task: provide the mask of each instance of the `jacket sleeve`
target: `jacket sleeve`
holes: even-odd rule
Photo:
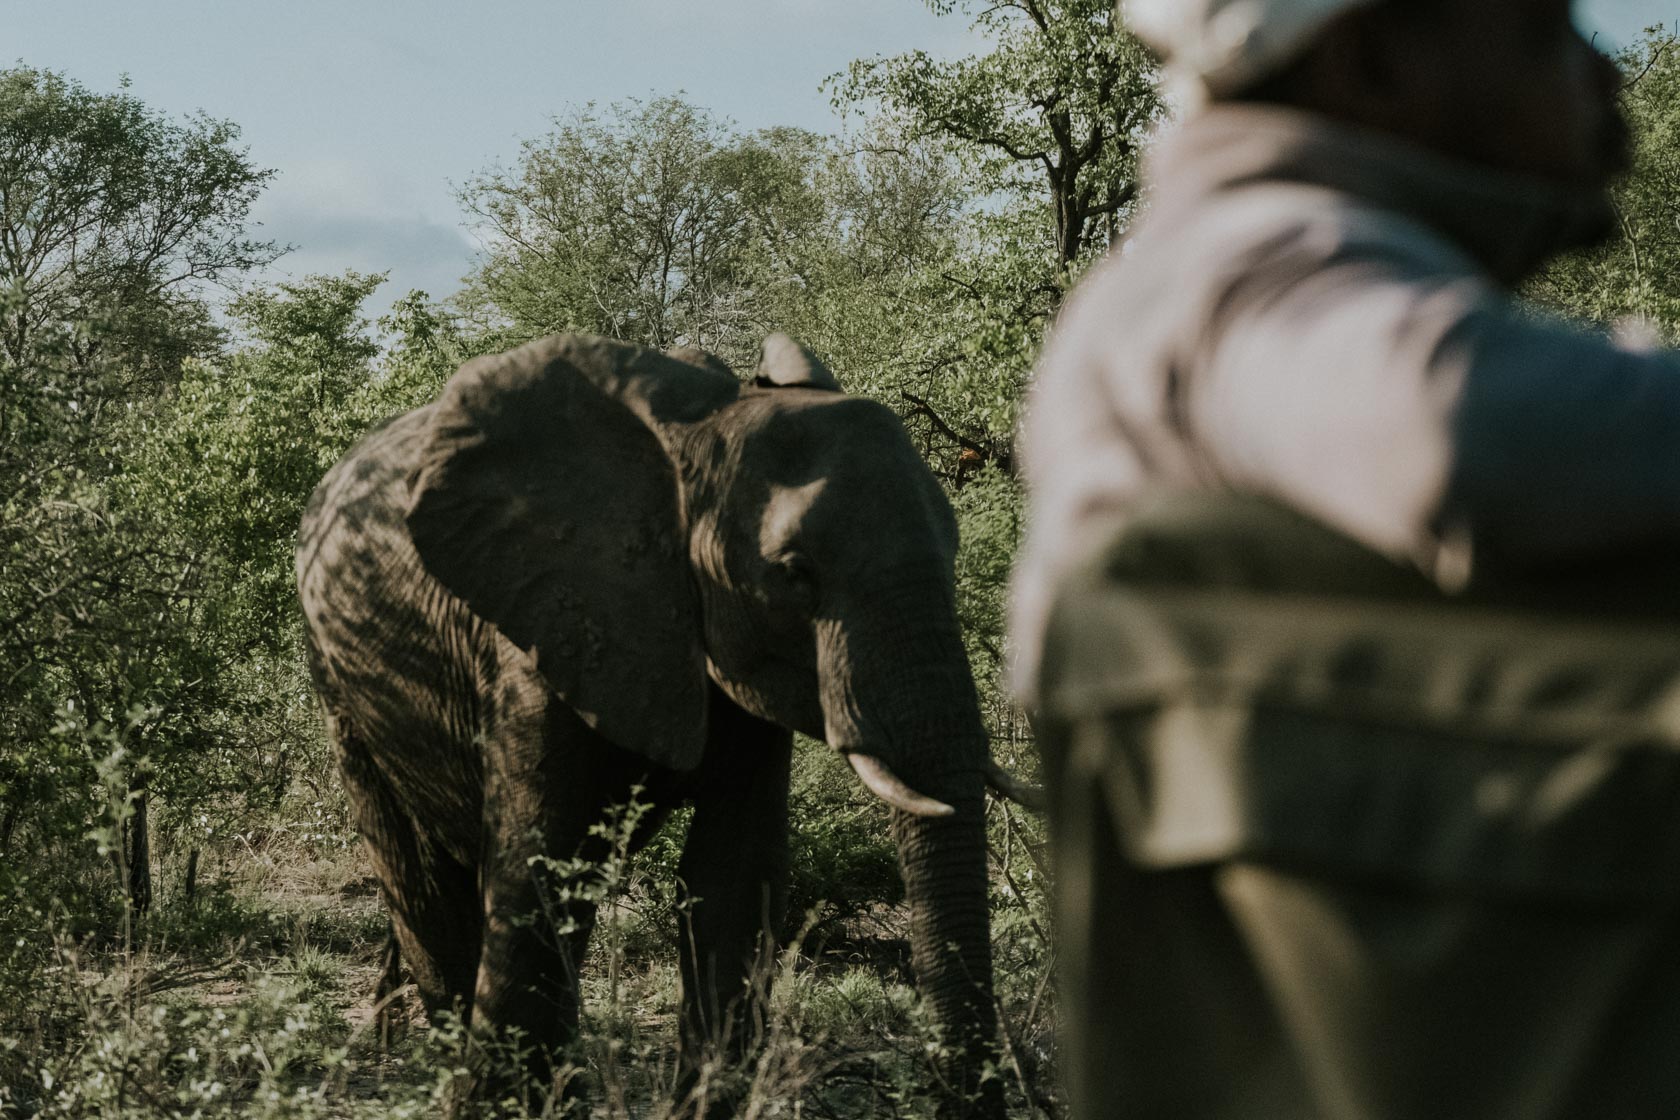
[[[1467,371],[1452,418],[1454,455],[1443,505],[1443,520],[1464,525],[1482,559],[1519,563],[1559,560],[1645,546],[1680,547],[1680,359],[1671,353],[1637,353],[1561,324],[1534,321],[1509,307],[1486,307],[1467,316],[1451,341]]]
[[[1246,262],[1206,320],[1212,327],[1187,362],[1186,415],[1222,482],[1283,500],[1384,551],[1434,565],[1442,540],[1469,540],[1478,562],[1538,563],[1648,543],[1680,544],[1680,366],[1672,355],[1630,353],[1599,337],[1523,309],[1454,255],[1415,250],[1389,235],[1372,241],[1341,240],[1322,253],[1307,238],[1272,260]]]

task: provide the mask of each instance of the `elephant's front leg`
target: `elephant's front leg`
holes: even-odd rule
[[[577,1037],[579,1010],[578,974],[596,918],[594,896],[602,862],[611,855],[608,841],[590,831],[617,807],[627,804],[649,770],[645,761],[606,742],[543,687],[527,703],[502,706],[498,730],[485,741],[483,944],[473,1003],[475,1096],[481,1100],[563,1089],[570,1085],[565,1051]]]
[[[709,1075],[719,1064],[741,1060],[762,1034],[765,997],[778,934],[784,922],[788,876],[788,797],[792,734],[784,729],[748,715],[714,690],[708,751],[693,787],[694,814],[678,871],[683,886],[679,952],[683,986],[678,1105],[697,1114],[734,1116],[732,1094]]]
[[[483,950],[474,997],[471,1095],[484,1102],[515,1096],[524,1108],[541,1111],[541,1097],[570,1086],[566,1050],[577,1037],[579,1013],[578,967],[585,954],[596,916],[594,903],[576,899],[561,903],[554,902],[555,886],[540,866],[517,867],[511,858],[486,876]]]

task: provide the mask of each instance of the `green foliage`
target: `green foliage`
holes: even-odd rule
[[[828,933],[835,927],[900,902],[904,894],[897,868],[897,852],[886,826],[886,814],[878,801],[861,790],[843,757],[823,745],[803,740],[796,751],[790,800],[792,877],[789,893],[789,920],[794,929],[814,921]]]
[[[704,111],[673,97],[597,110],[592,105],[560,122],[549,136],[524,143],[518,169],[488,171],[470,182],[459,197],[489,246],[467,294],[483,328],[507,342],[571,329],[629,340],[662,349],[682,344],[737,354],[768,297],[754,283],[765,278],[764,263],[775,260],[822,217],[822,208],[809,190],[804,171],[819,138],[789,128],[739,138]]]
[[[185,1115],[245,1115],[253,1101],[274,1090],[288,1097],[301,1079],[320,1078],[336,1067],[348,1029],[341,1011],[346,967],[344,953],[368,954],[384,932],[383,915],[364,901],[359,938],[334,940],[332,935],[355,922],[346,907],[252,892],[220,875],[194,898],[166,893],[144,925],[145,936],[126,946],[109,943],[68,905],[37,905],[26,891],[16,908],[0,908],[0,1116],[8,1103],[62,1117]],[[114,809],[130,799],[120,773],[120,750],[100,761]],[[121,834],[120,812],[112,812],[94,832],[108,854]],[[281,1105],[280,1115],[311,1115]]]
[[[299,775],[326,781],[331,767],[300,651],[290,553],[303,504],[327,465],[359,435],[365,415],[385,411],[384,393],[412,393],[429,342],[396,347],[384,368],[359,309],[380,278],[350,275],[249,292],[234,303],[229,317],[251,340],[236,353],[185,360],[171,390],[127,409],[90,444],[88,465],[37,476],[35,487],[14,492],[6,524],[8,574],[40,573],[16,589],[14,622],[0,634],[21,670],[7,678],[16,702],[6,712],[9,747],[0,756],[0,841],[25,857],[0,861],[0,885],[37,929],[48,915],[73,930],[108,938],[129,927],[111,904],[132,881],[148,895],[153,852],[136,813],[114,812],[102,789],[120,787],[119,808],[158,799],[158,854],[213,847],[277,813]],[[74,450],[80,386],[104,365],[69,369],[59,382],[40,376],[52,367],[38,357],[32,384],[65,385],[61,392],[9,396],[29,408],[35,428],[16,427],[20,479],[29,455]],[[201,941],[209,932],[159,921],[155,936]],[[211,890],[204,918],[212,918],[219,896]]]
[[[168,1115],[301,1117],[315,1115],[323,1093],[312,1084],[344,1064],[347,1027],[333,1005],[334,967],[306,952],[251,977],[243,996],[229,1006],[205,1007],[188,1000],[148,999],[139,986],[147,982],[123,973],[99,978],[70,995],[88,1028],[78,1042],[33,1068],[30,1081],[0,1092],[0,1097],[33,1106],[43,1118],[126,1120]],[[70,977],[82,981],[75,957],[67,957]]]
[[[1633,132],[1633,168],[1614,190],[1618,230],[1604,246],[1576,253],[1554,263],[1531,284],[1526,294],[1545,306],[1605,327],[1633,318],[1651,326],[1668,345],[1680,345],[1680,221],[1676,220],[1676,199],[1680,197],[1680,36],[1655,27],[1617,60],[1627,76],[1621,102]]]
[[[1115,6],[1105,0],[1012,0],[992,5],[936,0],[929,5],[942,16],[965,12],[990,51],[942,63],[921,52],[858,61],[828,82],[837,106],[870,116],[871,125],[943,152],[957,170],[966,202],[953,251],[901,286],[908,328],[897,335],[898,369],[885,386],[937,471],[956,486],[987,463],[1014,471],[1013,436],[1024,386],[1046,327],[1077,274],[1117,239],[1139,206],[1138,162],[1144,138],[1162,112],[1150,56],[1116,21]]]
[[[244,237],[250,206],[273,173],[253,168],[237,144],[238,127],[200,114],[176,123],[149,109],[128,93],[98,94],[60,74],[21,66],[0,72],[0,286],[14,293],[0,326],[0,353],[15,367],[30,367],[49,344],[66,342],[78,368],[113,353],[123,361],[122,396],[148,392],[169,381],[184,356],[204,352],[215,336],[196,286],[236,275],[276,258],[276,246]],[[77,339],[74,325],[97,320],[106,324],[96,337]]]
[[[1014,705],[1007,682],[1006,636],[1010,572],[1023,530],[1024,492],[1018,479],[993,466],[974,475],[953,497],[959,523],[960,543],[955,569],[958,612],[989,730],[992,734],[994,756],[1011,769],[1031,771],[1031,733],[1021,712]]]
[[[202,289],[274,258],[275,247],[243,236],[250,205],[270,173],[250,166],[232,125],[200,116],[174,123],[125,93],[99,94],[54,73],[20,67],[0,72],[0,665],[0,867],[11,865],[8,885],[38,911],[53,899],[74,909],[73,925],[110,917],[89,895],[95,883],[113,886],[89,837],[110,825],[98,764],[119,747],[125,801],[135,813],[105,845],[120,866],[130,845],[144,851],[145,788],[203,729],[193,716],[214,709],[213,653],[194,641],[187,623],[202,571],[195,541],[173,532],[158,508],[139,498],[135,464],[184,365],[220,345]],[[145,903],[147,860],[136,860],[129,888]]]
[[[369,380],[377,348],[360,316],[361,305],[384,277],[350,275],[250,291],[232,303],[229,317],[254,340],[251,346],[219,360],[188,363],[178,389],[152,435],[136,453],[135,475],[142,501],[161,511],[183,537],[199,543],[205,563],[217,567],[216,593],[207,597],[199,615],[233,651],[287,649],[296,629],[291,547],[305,501],[324,472],[360,434],[349,406]]]
[[[839,105],[875,103],[904,122],[914,134],[941,137],[975,157],[980,191],[1023,201],[1052,223],[1056,259],[1066,267],[1085,256],[1092,233],[1105,223],[1110,239],[1125,223],[1138,198],[1138,157],[1143,137],[1160,112],[1151,55],[1117,23],[1115,5],[1105,0],[1011,0],[986,6],[958,0],[931,0],[929,6],[939,14],[972,13],[972,26],[993,48],[987,54],[938,63],[924,52],[854,62],[844,77],[830,80]],[[1046,187],[1051,212],[1042,212]]]
[[[479,338],[471,347],[458,322],[430,300],[426,292],[414,290],[394,303],[389,313],[378,321],[388,341],[374,377],[354,404],[355,424],[365,427],[416,408],[436,398],[446,381],[466,359],[490,351],[487,339]]]
[[[814,1032],[833,1037],[881,1036],[889,1032],[901,1032],[907,1029],[915,1002],[915,990],[907,985],[886,980],[871,966],[852,966],[839,968],[834,975],[812,977],[797,986],[798,998],[802,1001],[806,1024]]]
[[[742,135],[703,111],[673,97],[597,110],[593,106],[560,122],[551,135],[525,143],[518,168],[486,171],[460,195],[488,248],[461,301],[484,349],[492,349],[557,331],[585,331],[663,348],[694,346],[716,352],[739,368],[750,363],[763,335],[786,329],[846,365],[853,328],[867,323],[888,330],[875,316],[921,263],[950,247],[957,201],[948,165],[925,150],[898,148],[888,136],[859,153],[842,152],[830,139],[786,127]]]

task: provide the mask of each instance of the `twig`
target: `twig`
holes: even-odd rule
[[[1680,44],[1680,35],[1671,34],[1668,38],[1655,48],[1640,73],[1622,84],[1618,93],[1626,94],[1643,80],[1655,67],[1671,49]]]

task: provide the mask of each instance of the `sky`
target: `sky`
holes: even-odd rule
[[[784,123],[830,133],[841,126],[820,83],[855,59],[920,49],[942,58],[982,49],[961,15],[936,17],[921,0],[201,0],[0,0],[0,67],[18,62],[63,72],[96,91],[111,91],[126,74],[132,95],[172,116],[199,110],[240,124],[253,164],[279,172],[255,209],[261,235],[296,247],[262,279],[272,281],[320,273],[389,271],[391,277],[370,303],[376,313],[414,287],[440,298],[455,290],[478,248],[463,225],[453,190],[483,170],[516,163],[520,141],[545,135],[555,117],[585,106],[678,93],[747,130]],[[1680,0],[1582,0],[1581,23],[1614,43],[1625,42],[1651,23],[1680,24]]]

